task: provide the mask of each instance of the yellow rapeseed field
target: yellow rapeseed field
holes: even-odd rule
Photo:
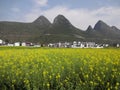
[[[120,49],[83,49],[59,48],[61,49],[55,48],[10,48],[0,47],[0,90],[120,90]]]

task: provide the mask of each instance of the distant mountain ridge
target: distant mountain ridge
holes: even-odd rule
[[[112,27],[108,25],[104,22],[100,20],[96,23],[94,27],[93,28],[90,24],[88,27],[86,31],[79,29],[72,25],[68,19],[62,15],[58,15],[54,20],[52,24],[46,17],[42,16],[39,17],[34,21],[30,23],[11,22],[5,22],[1,21],[0,24],[0,39],[6,40],[10,42],[14,42],[18,41],[23,42],[37,42],[44,43],[55,42],[59,42],[70,41],[68,42],[75,41],[91,41],[99,43],[120,43],[120,31],[117,27],[113,26]]]

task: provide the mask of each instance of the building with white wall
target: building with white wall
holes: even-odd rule
[[[20,46],[20,42],[16,42],[15,41],[14,46]]]
[[[3,44],[3,40],[1,38],[0,40],[0,44]]]

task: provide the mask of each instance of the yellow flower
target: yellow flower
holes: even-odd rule
[[[116,84],[116,86],[119,86],[120,85],[118,81]]]
[[[60,78],[60,74],[58,73],[56,77],[56,79],[59,79]]]
[[[48,82],[47,85],[48,89],[50,86],[50,84]]]
[[[87,73],[85,76],[85,78],[88,78],[89,77]]]

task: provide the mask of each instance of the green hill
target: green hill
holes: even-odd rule
[[[67,19],[62,15],[58,15],[54,20],[53,24],[52,22],[51,24],[50,22],[46,17],[42,16],[39,17],[34,21],[30,23],[14,22],[1,21],[0,24],[0,39],[6,40],[10,42],[14,42],[19,41],[24,42],[22,41],[30,42],[34,42],[47,43],[51,42],[68,41],[72,41],[76,40],[85,41],[93,41],[99,43],[120,43],[120,30],[114,26],[111,27],[102,21],[101,20],[96,23],[94,28],[93,29],[90,25],[86,31],[84,31],[75,27],[70,23],[68,19]]]

